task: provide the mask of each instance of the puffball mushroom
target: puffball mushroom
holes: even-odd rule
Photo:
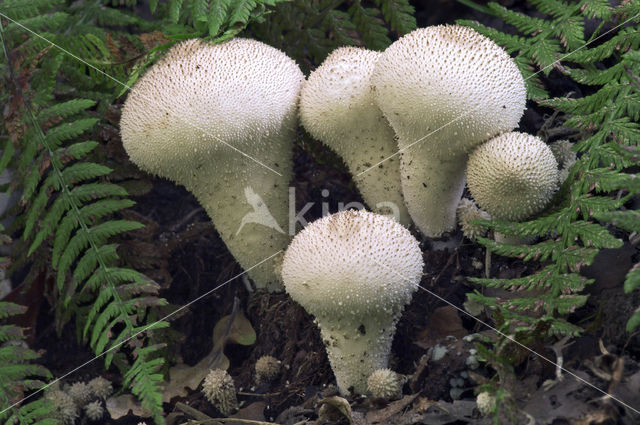
[[[177,44],[136,83],[129,94],[122,111],[121,126],[123,144],[132,161],[145,171],[167,178],[183,185],[194,194],[206,210],[227,247],[243,268],[250,269],[270,254],[285,249],[291,238],[278,226],[288,222],[288,184],[292,175],[292,145],[295,135],[298,96],[304,77],[297,64],[281,51],[255,40],[236,38],[225,43],[213,45],[199,40],[189,40]],[[271,262],[265,263],[248,271],[256,286],[276,290],[283,288]]]
[[[393,157],[370,170],[366,170],[377,163],[394,154],[398,150],[394,132],[375,103],[373,90],[370,84],[370,79],[375,63],[382,53],[352,46],[335,49],[316,70],[311,73],[301,92],[300,105],[300,115],[301,123],[310,134],[330,147],[344,159],[365,201],[374,211],[382,213],[387,211],[385,207],[397,208],[398,220],[405,226],[410,225],[410,218],[404,202],[400,180],[399,158]]]
[[[455,227],[456,209],[464,188],[464,173],[468,152],[481,143],[502,132],[511,130],[516,127],[525,108],[526,92],[524,81],[515,63],[503,49],[492,41],[469,28],[457,25],[445,25],[418,29],[400,38],[386,49],[376,63],[371,80],[375,90],[376,102],[396,133],[401,151],[401,179],[404,196],[410,215],[417,226],[426,236],[435,237]]]
[[[544,209],[558,188],[558,165],[551,149],[539,138],[525,133],[509,132],[496,137],[478,147],[470,156],[467,171],[468,186],[471,194],[478,204],[494,218],[502,220],[519,221],[526,219]]]
[[[213,369],[206,376],[202,384],[202,392],[210,403],[212,403],[223,415],[228,416],[232,414],[238,407],[235,385],[233,380],[226,370],[218,369]]]
[[[402,397],[402,387],[405,381],[403,376],[389,369],[380,369],[373,372],[367,379],[367,386],[369,391],[373,397],[392,400],[393,399],[398,399]]]
[[[314,317],[320,331],[341,394],[364,394],[367,390],[367,379],[375,370],[386,368],[396,325],[405,306],[409,303],[421,277],[423,265],[422,255],[418,243],[408,230],[391,218],[370,212],[349,210],[326,216],[312,223],[295,236],[284,256],[282,272],[285,289],[292,299],[300,304]]]

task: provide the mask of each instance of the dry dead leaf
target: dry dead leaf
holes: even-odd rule
[[[437,343],[437,341],[451,335],[459,339],[469,334],[462,325],[462,321],[458,315],[457,310],[450,306],[444,306],[438,308],[429,316],[428,325],[420,334],[418,338],[414,343],[422,348],[428,349]]]
[[[403,410],[415,400],[418,394],[414,394],[405,396],[401,399],[388,404],[385,408],[367,412],[366,417],[367,422],[373,425],[376,424],[389,424],[398,422],[396,416],[402,416]]]
[[[241,409],[235,414],[229,417],[236,419],[240,419],[258,421],[267,421],[264,415],[264,411],[267,405],[266,402],[259,401],[250,404],[247,406]]]
[[[214,345],[210,353],[199,361],[194,367],[183,364],[179,364],[171,368],[169,372],[169,381],[165,385],[165,389],[163,393],[163,401],[168,402],[175,396],[184,397],[188,395],[187,388],[195,391],[211,369],[220,369],[227,370],[229,366],[229,359],[222,353],[227,342],[244,345],[252,345],[256,339],[256,334],[251,324],[239,309],[235,314],[228,315],[221,318],[214,328],[213,335]],[[233,322],[229,322],[233,315]]]
[[[319,417],[326,415],[330,417],[341,416],[345,417],[349,422],[350,425],[354,425],[353,414],[351,407],[347,400],[342,397],[337,396],[333,396],[322,399],[319,403],[320,405]]]
[[[151,417],[151,414],[143,408],[135,397],[129,393],[115,397],[109,397],[106,401],[105,405],[112,419],[116,420],[131,413],[132,414],[144,418]]]

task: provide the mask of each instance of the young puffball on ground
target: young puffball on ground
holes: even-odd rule
[[[213,45],[199,40],[187,40],[176,45],[137,82],[129,94],[122,111],[121,128],[123,144],[132,161],[146,171],[169,179],[183,185],[196,196],[208,213],[225,244],[243,268],[249,269],[268,256],[286,248],[290,238],[282,229],[288,222],[288,184],[292,175],[292,147],[297,124],[297,101],[304,77],[297,64],[281,51],[255,40],[236,38],[225,43]],[[272,260],[267,262],[248,271],[256,286],[276,290],[283,289]]]
[[[375,64],[381,53],[361,48],[351,47],[342,47],[333,51],[318,68],[311,73],[301,92],[300,107],[301,123],[312,136],[321,141],[339,154],[345,161],[362,196],[371,209],[382,214],[397,213],[399,222],[407,227],[411,222],[403,197],[400,179],[399,156],[395,156],[368,170],[372,166],[396,153],[398,149],[394,132],[375,103],[374,95],[370,80]]]
[[[548,204],[558,187],[559,178],[558,165],[551,149],[539,138],[525,133],[509,132],[496,137],[478,147],[470,156],[467,168],[467,176],[469,191],[478,204],[493,218],[501,220],[522,221],[543,210]]]
[[[456,209],[464,188],[464,173],[468,152],[481,143],[502,132],[512,130],[517,126],[525,108],[526,92],[524,81],[515,63],[499,45],[471,29],[457,25],[446,25],[418,29],[402,37],[386,49],[376,63],[371,79],[377,103],[397,135],[401,154],[401,179],[404,197],[411,217],[421,232],[430,237],[436,237],[455,227]]]
[[[409,303],[422,275],[423,261],[418,242],[407,229],[391,218],[370,212],[349,210],[324,217],[310,224],[294,238],[284,257],[282,272],[285,289],[292,299],[300,304],[314,317],[320,331],[341,394],[365,394],[367,390],[367,379],[376,369],[386,369],[396,325],[405,306]]]

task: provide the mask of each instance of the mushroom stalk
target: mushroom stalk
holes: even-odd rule
[[[274,261],[266,261],[256,266],[261,260],[285,248],[291,239],[287,231],[288,219],[288,185],[292,176],[292,142],[295,136],[295,120],[291,119],[283,124],[283,128],[270,137],[264,137],[256,139],[253,146],[245,145],[242,151],[254,158],[260,158],[261,165],[230,148],[222,147],[211,155],[203,155],[193,162],[194,169],[199,169],[198,178],[184,185],[205,209],[229,251],[245,270],[250,269],[247,273],[259,288],[265,288],[271,291],[282,291],[281,277],[277,275]],[[265,165],[281,174],[279,175],[265,167]],[[206,164],[219,163],[215,168]],[[209,143],[216,144],[215,139]]]
[[[367,390],[367,384],[366,380],[375,370],[382,369],[387,367],[393,339],[401,312],[397,312],[389,317],[383,314],[379,316],[373,315],[362,318],[353,317],[353,319],[367,322],[358,329],[342,325],[340,318],[325,317],[317,321],[327,352],[330,363],[336,377],[337,383],[342,393],[366,394]]]
[[[410,224],[411,220],[403,199],[398,157],[390,157],[398,150],[394,132],[376,104],[370,80],[375,64],[381,53],[365,49],[352,47],[342,47],[333,51],[317,69],[311,73],[301,92],[300,107],[301,122],[310,134],[334,150],[342,157],[353,176],[355,182],[365,201],[373,211],[387,215],[393,214],[404,227]]]

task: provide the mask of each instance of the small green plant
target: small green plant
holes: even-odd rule
[[[5,324],[0,327],[0,340],[2,344],[0,348],[0,420],[6,424],[29,424],[42,425],[57,424],[58,422],[55,418],[55,407],[51,401],[44,398],[39,398],[22,402],[14,409],[8,409],[12,404],[20,402],[27,393],[42,388],[45,384],[44,379],[53,379],[51,374],[45,367],[31,362],[40,356],[25,345],[25,329],[12,324]],[[28,308],[13,303],[5,302],[0,302],[0,320],[4,320],[10,317],[23,314]]]
[[[638,211],[625,210],[625,204],[640,193],[640,185],[632,167],[639,165],[640,115],[640,63],[638,59],[640,8],[639,2],[623,2],[612,8],[607,1],[583,0],[568,4],[555,0],[529,0],[545,17],[535,18],[506,9],[496,3],[480,6],[464,0],[464,3],[498,17],[518,31],[515,36],[471,21],[459,21],[491,38],[513,54],[528,84],[528,96],[541,106],[551,108],[575,140],[574,150],[579,158],[571,168],[551,207],[539,217],[520,223],[501,221],[483,221],[483,225],[503,234],[540,238],[532,245],[510,245],[479,237],[480,243],[496,254],[540,263],[539,271],[514,279],[474,278],[470,281],[483,286],[505,289],[511,293],[508,298],[486,296],[477,291],[467,296],[489,308],[498,329],[526,346],[534,346],[542,337],[581,334],[582,328],[568,321],[567,316],[586,303],[587,297],[581,290],[594,281],[580,274],[581,267],[590,266],[599,250],[622,247],[622,230],[639,231]],[[519,364],[527,353],[507,338],[500,338],[494,343],[499,359],[487,359],[499,372],[508,373],[499,363]],[[550,98],[544,82],[553,71],[553,78],[571,79],[587,94],[581,98],[567,92],[564,97]],[[640,286],[640,275],[637,264],[629,273],[624,288],[628,292]],[[640,325],[640,312],[636,311],[626,328],[631,331]],[[585,20],[597,17],[598,25],[589,35],[585,29]]]

